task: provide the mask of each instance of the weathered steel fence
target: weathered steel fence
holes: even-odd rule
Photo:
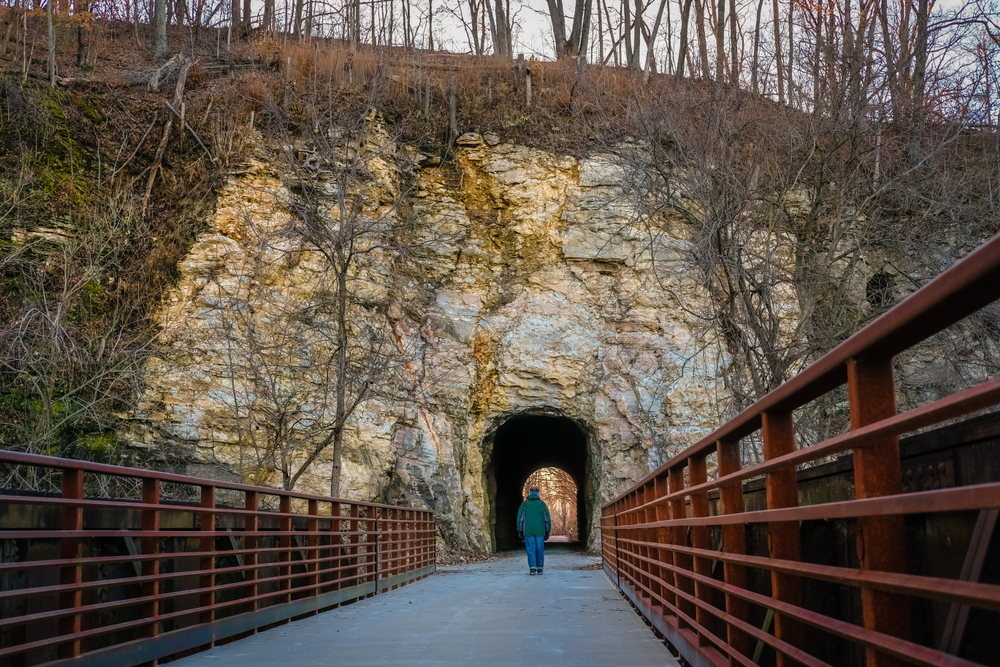
[[[0,451],[0,466],[47,478],[62,494],[22,494],[0,489],[0,617],[0,664],[137,665],[208,648],[219,643],[424,578],[435,569],[435,525],[431,511],[342,500],[157,472]],[[119,500],[91,496],[106,491],[110,481],[115,489],[134,488],[136,499]]]
[[[1000,662],[999,540],[993,539],[1000,499],[1000,483],[903,493],[898,436],[1000,404],[1000,378],[897,415],[893,371],[893,357],[1000,298],[1000,237],[995,238],[712,434],[682,453],[602,509],[602,557],[607,574],[692,666],[776,664],[780,666],[866,665],[884,667],[907,664],[965,666]],[[847,383],[851,431],[807,447],[796,447],[793,411]],[[803,465],[845,452],[853,452],[853,491],[846,500],[801,506],[796,473]],[[745,511],[743,481],[765,477],[767,510]],[[739,443],[751,435],[763,441],[763,462],[743,467]],[[937,549],[958,549],[965,559],[960,571],[940,566],[934,556]],[[962,521],[975,529],[953,540],[948,527]]]

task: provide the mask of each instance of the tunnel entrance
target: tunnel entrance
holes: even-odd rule
[[[588,452],[588,436],[579,424],[570,418],[548,414],[529,414],[515,415],[501,424],[488,440],[493,439],[486,471],[491,511],[491,531],[495,550],[515,549],[520,546],[516,528],[517,510],[524,497],[522,493],[529,476],[543,468],[557,468],[569,475],[576,488],[575,516],[573,533],[584,544],[588,540],[595,493],[591,472],[592,466]]]

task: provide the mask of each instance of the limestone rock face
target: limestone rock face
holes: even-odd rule
[[[572,418],[587,435],[589,519],[590,540],[596,535],[600,505],[715,427],[725,355],[713,348],[706,324],[695,315],[706,300],[681,222],[669,218],[640,225],[622,193],[622,175],[609,157],[578,159],[476,137],[462,137],[455,169],[433,165],[421,155],[412,161],[412,186],[404,197],[412,243],[400,258],[372,254],[350,275],[355,301],[351,325],[389,331],[406,361],[404,373],[419,387],[405,402],[375,395],[358,406],[346,428],[341,495],[434,507],[441,538],[454,545],[490,549],[494,512],[489,466],[498,453],[491,438],[508,418],[527,412]],[[253,429],[239,422],[237,396],[246,379],[223,335],[236,313],[247,313],[257,329],[278,335],[280,304],[309,300],[311,286],[328,274],[328,263],[283,231],[291,218],[289,180],[272,165],[260,165],[230,183],[221,194],[213,229],[202,236],[180,266],[181,281],[162,312],[164,356],[149,372],[149,385],[131,437],[140,445],[186,445],[195,459],[248,470],[244,446]],[[392,216],[392,193],[402,192],[400,170],[384,161],[371,188],[371,214]],[[301,388],[302,413],[306,416],[324,400],[322,380],[311,376],[307,358],[300,373],[280,381]],[[323,453],[296,482],[297,490],[326,493],[331,459]],[[253,480],[277,485],[282,480],[261,474]]]

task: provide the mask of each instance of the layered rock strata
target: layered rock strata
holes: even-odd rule
[[[408,230],[407,252],[392,256],[375,248],[351,270],[352,326],[391,332],[414,390],[405,401],[373,396],[357,407],[346,429],[341,496],[420,504],[436,509],[441,538],[457,546],[491,549],[491,491],[487,473],[496,431],[509,417],[528,412],[572,418],[587,435],[591,477],[588,481],[591,541],[596,533],[598,507],[716,425],[723,359],[701,317],[706,298],[680,220],[638,220],[623,192],[624,175],[607,155],[580,159],[465,135],[455,163],[431,167],[415,150],[375,141],[381,152],[369,163],[372,179],[363,185],[367,216],[393,219]],[[282,307],[312,298],[314,286],[329,275],[328,263],[287,231],[295,185],[276,154],[230,182],[221,194],[212,229],[200,238],[180,265],[181,280],[162,311],[164,355],[150,371],[148,388],[131,438],[137,445],[185,448],[192,460],[228,465],[245,473],[254,463],[245,448],[254,428],[240,422],[240,396],[251,392],[244,352],[235,349],[229,331],[250,324],[262,340],[280,335]],[[300,391],[302,415],[330,398],[323,379],[311,375],[309,358],[301,358],[277,382]],[[296,488],[318,494],[328,491],[330,458],[323,453],[297,481]],[[323,183],[329,214],[335,216],[336,185]],[[281,483],[262,474],[252,481]]]

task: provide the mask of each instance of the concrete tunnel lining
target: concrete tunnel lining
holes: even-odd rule
[[[586,428],[571,418],[550,414],[523,413],[505,419],[487,439],[487,444],[491,444],[486,472],[491,511],[491,534],[493,546],[496,551],[518,548],[520,544],[515,527],[517,510],[522,500],[523,486],[529,475],[540,468],[555,467],[566,471],[572,478],[577,487],[577,523],[580,540],[586,542],[590,533],[590,519],[594,509],[595,487],[591,457],[591,439]]]

